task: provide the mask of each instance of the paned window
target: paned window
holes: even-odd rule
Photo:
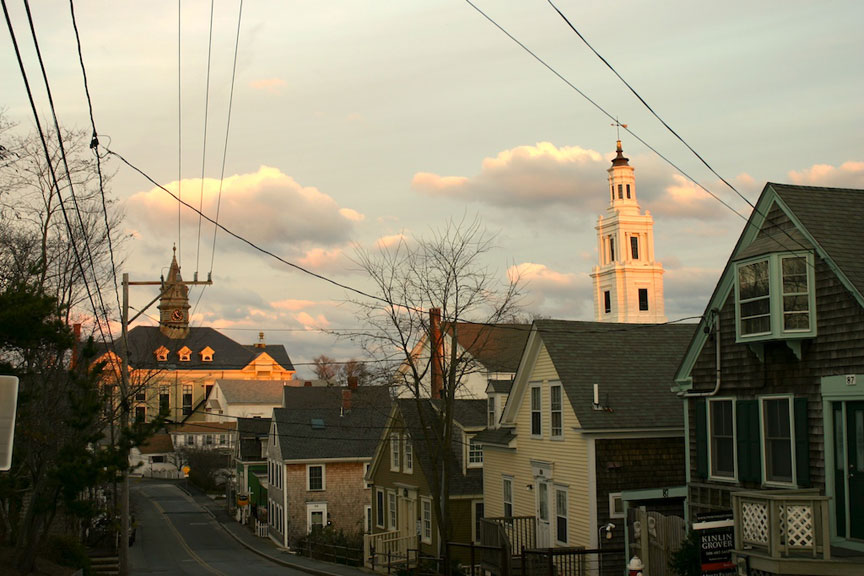
[[[538,436],[542,435],[541,418],[541,389],[538,385],[530,388],[531,408],[531,434],[534,436]]]
[[[384,528],[385,524],[385,502],[384,491],[381,489],[376,489],[376,526],[380,528]]]
[[[469,458],[468,459],[469,467],[478,467],[482,465],[483,461],[483,454],[482,445],[471,438],[469,441],[468,454]]]
[[[715,477],[733,479],[735,478],[735,431],[734,402],[730,399],[712,399],[708,402],[709,408],[710,460],[711,476]]]
[[[193,394],[192,396],[193,389],[193,385],[183,385],[182,390],[182,407],[183,415],[190,415],[192,412],[192,406]]]
[[[785,331],[803,330],[808,331],[810,327],[809,312],[809,294],[807,261],[805,257],[785,257],[781,259],[783,295],[783,327]]]
[[[396,530],[398,521],[397,510],[397,494],[393,491],[388,491],[388,516],[389,520],[388,529],[391,530]]]
[[[562,408],[562,387],[559,385],[554,385],[550,387],[550,409],[551,431],[551,436],[554,438],[561,438],[563,433]]]
[[[631,257],[634,261],[639,259],[639,242],[637,236],[631,236],[630,239]]]
[[[400,471],[400,458],[401,454],[400,443],[400,439],[399,434],[391,434],[390,438],[391,456],[391,460],[390,467],[391,471]]]
[[[556,487],[555,492],[556,504],[555,502],[556,518],[556,541],[563,544],[568,543],[568,513],[567,492],[565,488]]]
[[[325,489],[324,466],[322,465],[308,465],[307,467],[308,481],[307,490],[314,491],[320,491]]]
[[[790,398],[785,397],[781,398],[762,398],[762,414],[765,480],[769,482],[786,483],[793,483],[794,479],[793,473],[794,467],[793,455],[794,447],[792,428],[793,421]]]
[[[488,427],[493,427],[497,424],[495,402],[495,396],[490,395],[487,400],[487,413],[488,417],[487,422]]]
[[[403,471],[408,474],[413,473],[413,445],[407,436],[404,439],[404,450]]]
[[[638,289],[638,293],[639,311],[645,311],[649,310],[648,294],[648,290],[644,288]]]
[[[618,184],[617,188],[618,190],[618,199],[623,199],[623,188],[622,184]]]
[[[628,184],[626,186],[626,195],[627,199],[630,199],[631,197],[631,186],[632,185]]]
[[[430,499],[426,498],[421,498],[421,536],[424,543],[430,544],[432,539],[432,503]]]
[[[619,518],[623,518],[625,517],[623,500],[620,492],[609,494],[609,515],[610,519]]]
[[[610,262],[614,262],[616,260],[615,255],[615,240],[614,236],[610,236],[609,239],[610,258]]]
[[[770,286],[768,272],[769,261],[764,260],[738,267],[738,300],[739,322],[740,331],[742,335],[753,335],[771,332],[770,293]]]
[[[141,423],[146,421],[146,411],[147,410],[145,406],[135,406],[135,422]]]
[[[503,477],[503,512],[505,518],[512,518],[513,514],[513,479],[509,477]]]

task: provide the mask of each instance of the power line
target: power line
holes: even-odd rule
[[[182,19],[181,0],[177,0],[178,14],[177,58],[178,66],[178,162],[177,197],[178,201],[177,224],[177,246],[180,253],[178,257],[178,265],[182,265],[182,236],[181,232],[182,184],[182,81],[182,54],[181,50],[182,42]]]
[[[93,133],[90,145],[95,157],[102,205],[102,209],[110,258],[112,276],[118,312],[121,308],[118,283],[116,271],[116,264],[111,233],[111,227],[108,220],[108,214],[104,186],[104,180],[101,165],[101,158],[97,149],[99,144],[86,70],[83,58],[82,48],[78,29],[74,6],[74,0],[70,0],[70,9],[72,21],[83,79],[86,99]]]
[[[196,260],[195,273],[196,281],[199,270],[201,230],[202,223],[203,195],[205,176],[206,149],[209,107],[210,80],[214,10],[215,0],[211,0],[209,28],[208,51],[205,95],[204,124],[202,151],[201,176],[201,182],[199,200],[199,211],[196,253]]]

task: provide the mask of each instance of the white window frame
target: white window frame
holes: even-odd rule
[[[367,480],[369,473],[371,469],[371,462],[366,462],[363,466],[363,488],[366,489],[370,488],[373,484]]]
[[[794,395],[767,395],[759,397],[759,421],[761,457],[763,484],[767,486],[792,487],[797,486],[797,472],[795,426],[794,399]],[[765,411],[765,401],[787,400],[789,415],[789,440],[791,475],[791,481],[773,480],[768,478],[769,474],[767,450],[766,439],[767,441]]]
[[[431,498],[425,497],[421,497],[421,541],[426,544],[431,544],[432,540],[432,520],[433,516],[432,507],[432,502]]]
[[[623,501],[621,492],[617,492],[613,493],[609,493],[609,519],[624,519],[626,512],[624,506],[624,501]],[[617,511],[617,507],[616,502],[621,501],[621,512]]]
[[[540,384],[531,384],[529,388],[530,427],[530,435],[534,438],[541,438],[543,433],[542,416],[542,388]],[[538,430],[535,432],[534,426],[535,414],[537,415]],[[534,404],[535,396],[534,398],[535,390],[537,391],[537,405],[536,408]]]
[[[387,510],[388,530],[393,531],[398,530],[398,497],[395,490],[387,490]]]
[[[817,336],[817,320],[815,294],[814,258],[812,252],[790,252],[776,253],[736,262],[734,283],[736,306],[736,342],[751,342],[780,339],[811,338]],[[769,317],[770,329],[764,332],[744,334],[742,330],[739,270],[759,262],[767,262]],[[807,289],[809,324],[809,329],[784,329],[784,301],[782,268],[783,260],[789,258],[804,258],[807,277]],[[790,293],[790,296],[801,295],[804,293]]]
[[[375,523],[376,527],[383,529],[385,527],[387,519],[386,508],[387,499],[384,490],[380,488],[376,488],[376,511]]]
[[[312,514],[318,512],[322,513],[322,521],[321,525],[323,530],[327,525],[327,502],[307,502],[306,507],[307,533],[311,533],[313,527],[312,518]]]
[[[562,384],[556,382],[550,385],[550,439],[563,440],[563,403],[564,396]],[[558,389],[558,405],[557,410],[554,405],[554,397],[553,390]],[[559,425],[556,431],[555,422],[555,415],[557,414],[559,418]]]
[[[502,511],[505,518],[513,518],[513,492],[514,478],[511,476],[503,476],[502,481],[502,497],[503,507]],[[508,497],[508,485],[509,487],[509,500]],[[509,505],[509,515],[507,510]]]
[[[325,464],[321,463],[322,464],[307,464],[306,469],[306,490],[319,492],[320,491],[326,491],[326,469]],[[311,488],[311,470],[314,468],[321,468],[321,488]]]
[[[403,471],[406,474],[413,474],[413,445],[406,434],[403,438],[403,459],[402,457]]]
[[[474,437],[469,437],[467,445],[467,455],[466,462],[467,468],[483,468],[483,455],[482,444],[474,440]],[[478,457],[478,452],[479,454],[479,460]]]
[[[568,542],[571,528],[571,524],[569,516],[569,495],[567,486],[559,485],[554,485],[553,487],[555,514],[554,539],[556,543],[566,546]],[[564,540],[559,540],[558,537],[559,520],[562,516],[560,513],[558,506],[558,497],[559,493],[564,493],[564,512],[563,516],[565,523],[566,536]]]
[[[708,462],[708,474],[710,479],[719,481],[732,482],[737,481],[738,475],[737,432],[737,412],[736,399],[729,397],[717,397],[713,398],[709,398],[707,404]],[[714,473],[714,445],[713,441],[714,437],[713,416],[712,403],[730,402],[732,406],[732,452],[733,472],[731,476]]]
[[[487,399],[487,425],[489,428],[493,428],[497,427],[496,398],[495,394],[490,394]]]
[[[371,534],[373,530],[372,519],[372,505],[364,505],[364,534]]]
[[[391,433],[390,438],[390,471],[399,472],[401,468],[400,463],[401,448],[400,447],[400,435],[397,433]]]

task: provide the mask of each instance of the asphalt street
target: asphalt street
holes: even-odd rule
[[[217,521],[190,496],[171,483],[147,482],[133,485],[131,493],[137,528],[135,544],[130,548],[130,572],[134,575],[175,575],[206,576],[297,575],[308,576],[307,573],[276,564],[248,550],[224,531]]]

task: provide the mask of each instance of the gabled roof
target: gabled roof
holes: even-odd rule
[[[269,433],[271,418],[249,418],[241,417],[236,419],[238,435],[239,438],[258,437],[267,436]]]
[[[173,442],[170,435],[166,433],[156,433],[139,446],[139,452],[143,455],[172,453],[174,450]]]
[[[217,380],[217,384],[226,402],[236,404],[260,404],[281,406],[283,395],[283,388],[288,382],[279,380]],[[211,396],[210,402],[214,401]]]
[[[439,415],[440,401],[410,398],[397,400],[397,407],[412,444],[415,460],[424,475],[435,474],[440,468],[440,462],[435,460],[425,438],[427,428],[438,425],[440,421]],[[469,468],[463,475],[463,468],[454,450],[461,450],[463,445],[459,444],[447,450],[450,490],[450,496],[482,495],[482,468]],[[472,427],[469,423],[484,422],[486,402],[482,400],[470,400],[456,399],[454,406],[454,423],[463,428]],[[428,479],[428,485],[433,486],[432,480]]]
[[[343,411],[343,392],[349,392],[348,387],[286,387],[284,391],[284,408],[274,408],[273,417],[279,438],[282,460],[322,460],[334,458],[371,458],[374,454],[380,437],[387,424],[391,404],[389,387],[380,386],[363,386],[351,391],[350,410]],[[313,420],[323,421],[323,427],[311,425]]]
[[[128,334],[130,366],[134,369],[171,370],[241,370],[265,352],[285,370],[295,370],[283,346],[273,345],[262,348],[242,345],[213,328],[205,327],[194,327],[189,329],[189,334],[183,339],[172,339],[161,333],[157,326],[135,326]],[[163,345],[169,352],[167,362],[157,362],[154,352]],[[177,352],[186,346],[193,352],[189,361],[180,362]],[[209,346],[214,351],[212,361],[203,362],[199,352]]]
[[[780,251],[813,250],[825,261],[856,300],[864,308],[864,261],[861,257],[861,239],[860,224],[864,218],[864,190],[790,185],[769,182],[765,186],[735,246],[707,305],[699,327],[707,325],[710,310],[720,308],[734,287],[734,262],[749,257]],[[700,329],[696,332],[676,375],[679,390],[689,387],[686,379],[707,337],[705,331]],[[793,224],[794,228],[760,233],[764,225],[773,225],[767,219],[770,211],[775,207],[783,211]]]
[[[531,328],[529,324],[502,324],[490,325],[459,322],[456,326],[456,338],[460,346],[469,352],[475,360],[484,366],[488,372],[516,372],[521,356]],[[449,332],[453,324],[444,323],[443,328]]]
[[[555,320],[536,320],[528,352],[536,359],[540,341],[545,346],[560,380],[566,396],[583,430],[632,429],[683,427],[682,403],[669,391],[677,367],[696,328],[696,324],[627,324]],[[519,396],[523,397],[534,361],[524,363],[520,370],[527,371],[518,375]],[[593,404],[593,385],[598,383],[601,405],[608,409],[595,410]],[[508,401],[507,414],[513,413],[519,400],[511,393],[512,406]]]
[[[234,432],[237,428],[237,421],[231,421],[229,422],[188,422],[178,426],[169,428],[170,435],[191,434],[220,434]]]

